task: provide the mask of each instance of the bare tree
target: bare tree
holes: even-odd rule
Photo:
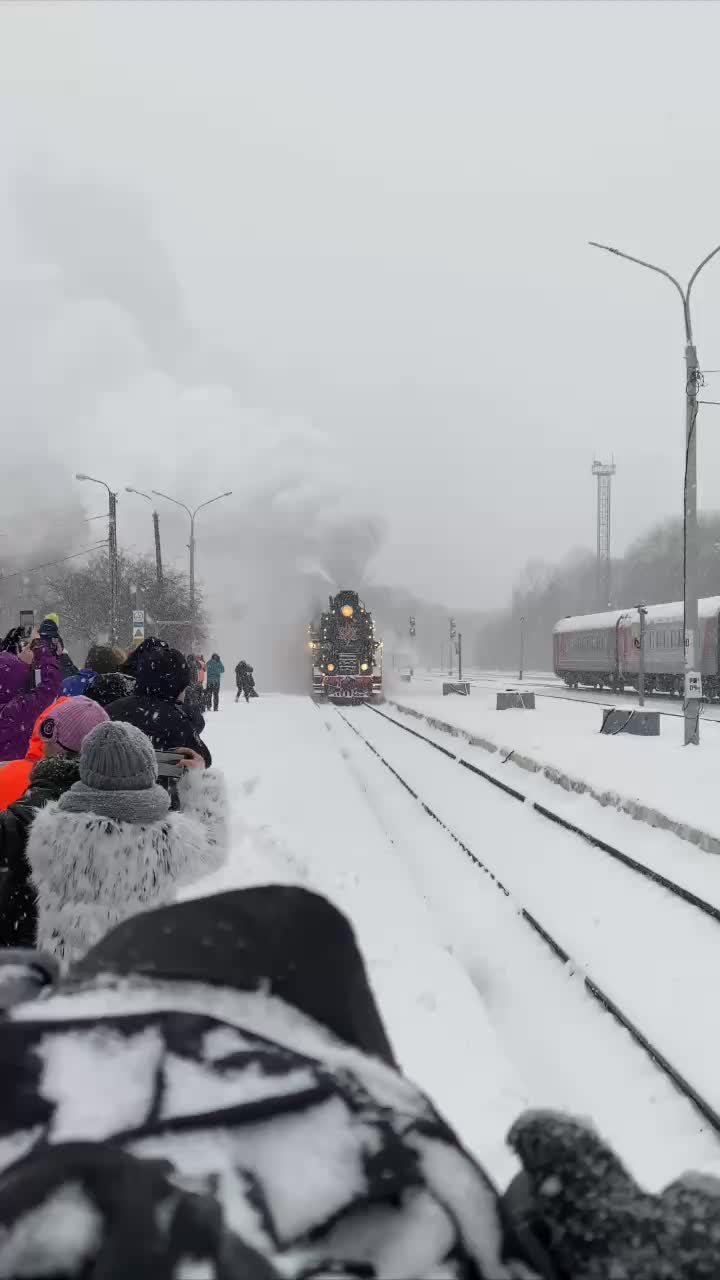
[[[158,586],[154,561],[145,557],[133,557],[121,552],[119,558],[119,639],[122,646],[129,647],[132,637],[132,617],[137,587],[138,599],[148,615],[147,634],[158,634],[169,643],[185,651],[190,643],[190,596],[187,575],[170,569],[165,571],[162,587]],[[97,639],[106,639],[109,633],[110,589],[107,555],[99,552],[86,567],[61,569],[46,578],[40,592],[44,609],[58,611],[65,642],[85,646]],[[201,596],[196,587],[196,614],[195,635],[205,644],[207,632]]]

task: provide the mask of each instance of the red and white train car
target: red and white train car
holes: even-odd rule
[[[553,629],[553,655],[555,672],[570,687],[585,686],[621,690],[626,686],[637,687],[640,656],[640,615],[636,608],[562,618]],[[645,685],[647,693],[654,691],[682,694],[684,685],[684,626],[682,601],[649,606],[646,611],[644,649]],[[696,666],[702,676],[705,697],[720,698],[719,638],[720,624],[720,596],[702,599],[699,603],[699,651]]]

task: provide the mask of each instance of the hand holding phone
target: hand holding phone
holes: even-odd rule
[[[183,770],[180,766],[182,758],[178,752],[169,752],[157,751],[155,753],[158,766],[158,776],[164,778],[178,778],[182,775]]]
[[[179,759],[181,771],[192,769],[205,769],[205,761],[201,755],[193,749],[185,746],[176,749],[176,754]]]

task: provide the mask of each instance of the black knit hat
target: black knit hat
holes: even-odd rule
[[[136,685],[136,693],[140,695],[151,695],[166,701],[175,701],[179,695],[190,683],[190,674],[185,656],[177,650],[163,647],[147,651],[140,656],[135,673]]]
[[[135,681],[129,676],[117,671],[95,676],[85,691],[86,697],[104,707],[118,700],[132,695],[135,688]]]
[[[145,654],[158,649],[168,649],[169,647],[165,642],[155,637],[149,637],[134,649],[131,649],[127,657],[125,662],[120,669],[123,673],[135,677],[138,665]]]

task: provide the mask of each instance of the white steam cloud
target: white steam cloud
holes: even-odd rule
[[[230,487],[234,495],[197,517],[198,577],[205,588],[213,626],[212,645],[230,666],[242,655],[255,663],[259,684],[300,688],[304,681],[304,627],[313,609],[341,584],[363,588],[384,533],[371,496],[372,473],[360,450],[354,474],[337,457],[332,441],[304,421],[273,412],[271,390],[244,367],[243,355],[211,347],[189,324],[169,257],[141,202],[125,192],[36,170],[19,177],[12,202],[0,209],[0,330],[5,348],[0,384],[0,412],[9,428],[9,455],[0,473],[0,500],[3,512],[0,564],[6,569],[43,559],[49,547],[59,556],[104,537],[103,522],[87,523],[85,517],[104,510],[104,493],[76,485],[75,470],[96,474],[120,491],[120,544],[151,553],[149,509],[123,492],[125,485],[167,491],[193,506]],[[180,511],[159,499],[165,555],[176,564],[185,564],[188,523]]]

